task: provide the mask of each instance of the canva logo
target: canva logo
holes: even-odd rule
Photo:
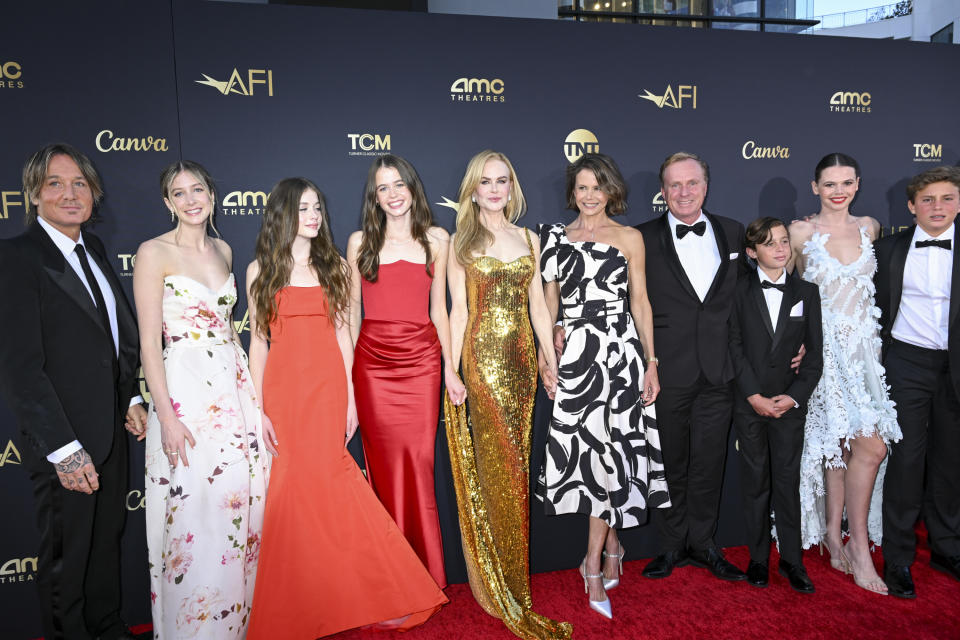
[[[22,77],[22,68],[19,62],[12,61],[0,61],[0,89],[20,89],[24,88],[24,83]]]
[[[21,455],[11,439],[7,444],[0,458],[0,468],[6,465],[11,464],[19,465],[22,464]]]
[[[348,133],[347,136],[350,143],[351,149],[347,154],[353,156],[365,156],[382,155],[391,151],[391,138],[390,134],[353,133]]]
[[[97,135],[95,141],[96,147],[100,152],[131,151],[149,151],[164,152],[169,150],[166,139],[162,137],[147,136],[145,137],[129,137],[115,136],[111,130],[102,130]]]
[[[790,157],[790,148],[783,146],[761,146],[752,140],[749,140],[743,144],[741,152],[744,159],[786,159]]]
[[[146,501],[145,492],[140,490],[135,489],[128,492],[126,499],[126,507],[128,511],[135,511],[141,509],[145,509]]]
[[[564,153],[568,161],[572,163],[579,159],[584,153],[599,153],[600,149],[597,137],[590,131],[586,129],[577,129],[570,132],[566,138],[563,147]]]
[[[227,193],[223,200],[222,207],[223,214],[229,216],[262,215],[267,199],[267,193],[263,191],[249,191],[238,190]]]
[[[273,74],[271,69],[246,69],[246,83],[238,69],[234,68],[228,79],[224,81],[217,80],[202,72],[203,80],[195,80],[196,83],[212,87],[223,95],[235,94],[245,96],[262,95],[265,91],[267,96],[274,96]]]
[[[19,582],[27,582],[35,580],[36,576],[38,557],[25,557],[23,558],[12,558],[0,565],[0,584],[14,583]]]
[[[8,219],[11,210],[22,209],[25,214],[27,199],[26,193],[18,190],[4,190],[0,192],[0,219]]]
[[[638,94],[639,98],[650,101],[655,104],[661,109],[665,107],[676,109],[681,109],[689,106],[693,109],[697,108],[697,85],[678,85],[675,91],[672,85],[668,85],[661,95],[655,94],[648,90],[644,89],[644,94]]]
[[[450,93],[451,101],[464,102],[505,102],[505,85],[503,79],[495,78],[491,80],[483,78],[469,78],[463,77],[455,80],[450,87]]]
[[[941,162],[943,157],[942,144],[914,143],[914,156],[913,160],[916,162]]]
[[[867,113],[871,112],[872,104],[872,95],[868,92],[837,91],[830,96],[829,105],[830,112],[855,113]]]

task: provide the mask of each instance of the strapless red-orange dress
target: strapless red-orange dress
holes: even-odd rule
[[[285,287],[278,295],[278,317],[271,325],[271,344],[263,381],[264,410],[274,425],[281,455],[274,459],[266,503],[258,572],[247,638],[251,640],[311,640],[347,629],[410,615],[399,628],[406,629],[425,622],[447,600],[371,489],[344,445],[347,403],[347,378],[323,289],[318,287]]]
[[[429,299],[432,280],[424,265],[400,260],[379,266],[377,282],[361,281],[364,317],[356,346],[353,373],[354,388],[368,479],[375,491],[439,586],[446,587],[442,542],[435,494],[434,461],[439,412],[442,356],[436,329],[429,316]]]

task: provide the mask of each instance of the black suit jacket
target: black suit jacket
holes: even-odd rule
[[[637,226],[643,235],[646,252],[647,291],[653,312],[654,337],[659,364],[658,369],[661,385],[672,387],[693,385],[702,374],[710,384],[723,384],[732,380],[734,373],[728,357],[728,321],[737,279],[749,270],[744,254],[744,226],[735,220],[711,214],[704,210],[704,214],[712,226],[717,242],[721,262],[705,300],[700,301],[681,264],[672,239],[667,214]]]
[[[72,441],[79,440],[97,466],[109,455],[119,414],[124,415],[135,392],[139,349],[136,322],[116,275],[108,262],[102,242],[91,233],[82,232],[88,257],[96,262],[110,283],[116,302],[119,342],[119,355],[115,374],[113,340],[102,325],[92,299],[81,280],[43,228],[34,222],[21,236],[0,241],[0,300],[4,300],[4,310],[0,314],[0,379],[5,397],[19,424],[24,462],[35,471],[53,471],[45,456]]]
[[[905,265],[916,225],[898,233],[883,237],[875,242],[874,247],[878,268],[874,276],[876,304],[881,312],[881,334],[884,360],[892,338],[892,329],[899,311],[902,294]],[[954,225],[953,250],[953,260],[948,327],[948,356],[953,387],[958,399],[960,399],[960,325],[957,320],[960,313],[960,251],[957,246],[957,225]]]
[[[781,394],[789,395],[804,409],[822,374],[823,363],[822,350],[823,338],[820,296],[818,286],[788,274],[775,332],[771,322],[758,275],[754,273],[742,279],[738,284],[730,318],[730,355],[736,374],[737,391],[736,400],[738,409],[753,411],[746,398],[757,393],[769,397]],[[801,345],[805,345],[806,353],[796,375],[790,366]],[[803,309],[799,317],[791,317],[790,312],[801,300]]]

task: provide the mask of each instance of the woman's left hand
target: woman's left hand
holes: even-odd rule
[[[555,395],[557,386],[557,367],[555,363],[549,364],[542,355],[538,359],[540,376],[549,398],[553,399]]]
[[[643,380],[643,387],[641,391],[641,399],[645,407],[654,403],[660,391],[660,386],[658,374],[658,364],[648,363]]]
[[[347,445],[354,435],[358,427],[358,417],[355,403],[352,392],[349,394],[346,426],[345,439],[345,446]]]

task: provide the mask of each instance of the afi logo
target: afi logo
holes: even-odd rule
[[[0,455],[0,468],[7,464],[21,464],[22,462],[20,454],[16,447],[12,441],[9,441],[2,455]]]
[[[25,212],[27,198],[25,192],[17,191],[0,191],[0,219],[5,219],[9,218],[10,209],[16,207],[23,207]]]
[[[921,162],[937,162],[942,161],[942,144],[913,143],[914,151],[914,161]]]
[[[657,95],[645,89],[643,94],[638,94],[638,97],[653,102],[658,108],[669,107],[675,109],[683,109],[686,101],[693,109],[697,108],[697,85],[678,85],[676,92],[670,84],[668,86],[662,95]]]
[[[238,334],[241,334],[245,331],[249,331],[249,312],[247,309],[244,314],[241,320],[234,321],[234,326]]]
[[[350,140],[352,151],[360,150],[367,151],[391,151],[391,136],[388,134],[384,135],[364,133],[360,134],[356,133],[348,133],[347,136]]]
[[[235,67],[227,81],[220,81],[202,73],[204,80],[195,80],[196,83],[213,87],[225,96],[233,93],[246,96],[254,95],[258,85],[264,85],[268,96],[274,96],[272,69],[247,69],[246,84],[243,77]]]

